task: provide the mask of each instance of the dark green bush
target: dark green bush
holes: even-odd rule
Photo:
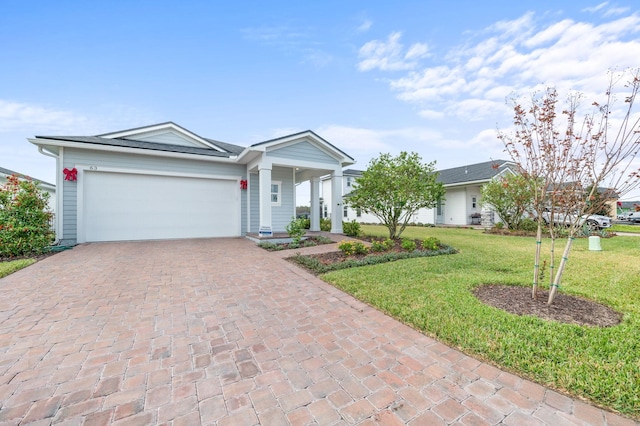
[[[412,252],[416,250],[417,246],[416,242],[412,240],[408,239],[403,239],[401,243],[402,248],[407,251]]]
[[[320,227],[321,231],[330,232],[331,230],[332,225],[331,223],[331,219],[327,218],[322,218],[320,221]]]
[[[317,274],[320,274],[332,271],[355,267],[384,263],[397,260],[421,257],[428,257],[440,255],[456,254],[457,250],[449,246],[441,246],[440,250],[431,251],[395,252],[384,253],[379,255],[370,255],[359,259],[353,258],[340,262],[329,264],[324,264],[314,257],[297,254],[289,260],[300,265]]]
[[[524,218],[519,224],[518,230],[520,230],[530,232],[535,232],[537,231],[538,223],[534,220],[530,218]]]
[[[342,226],[343,224],[343,230],[344,234],[350,237],[356,237],[360,236],[362,231],[361,230],[360,224],[354,220],[350,221],[352,222],[347,222],[343,221]]]
[[[47,202],[49,194],[39,189],[37,183],[29,179],[20,179],[15,176],[9,176],[6,183],[0,187],[0,257],[14,257],[42,253],[49,244],[53,243],[54,233],[50,227],[50,221],[53,214],[47,210]]]
[[[434,237],[430,237],[425,239],[422,241],[422,249],[425,250],[438,250],[441,245],[440,241],[436,238]]]

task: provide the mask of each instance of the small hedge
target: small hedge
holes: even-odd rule
[[[456,249],[449,246],[443,245],[440,249],[423,251],[418,250],[410,252],[390,252],[378,255],[371,255],[358,259],[348,259],[343,261],[330,264],[323,264],[317,258],[310,256],[305,256],[298,253],[293,257],[287,259],[317,274],[322,274],[327,272],[350,268],[377,264],[410,258],[427,257],[453,254],[458,253]]]

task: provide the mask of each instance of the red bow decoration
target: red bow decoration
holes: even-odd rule
[[[65,168],[64,168],[63,172],[65,176],[64,179],[70,181],[76,181],[77,179],[77,170],[75,167],[71,169]]]
[[[240,183],[240,187],[242,190],[246,190],[248,185],[248,184],[247,180],[241,180]]]

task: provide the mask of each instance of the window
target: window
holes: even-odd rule
[[[271,188],[271,204],[274,206],[280,206],[281,204],[281,182],[277,181],[272,181]]]
[[[347,187],[351,187],[351,177],[347,177],[346,181],[346,185]]]
[[[343,208],[343,217],[346,218],[348,217],[348,207],[345,205]]]
[[[360,208],[357,208],[356,211],[356,217],[360,218],[362,214],[362,212]]]
[[[474,195],[474,197],[472,197],[472,208],[474,208],[475,210],[477,203],[477,199]]]
[[[326,218],[328,217],[328,211],[326,203],[323,207],[324,211],[323,212],[323,217]]]

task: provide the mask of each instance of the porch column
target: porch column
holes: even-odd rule
[[[310,231],[320,231],[320,206],[319,201],[320,177],[313,177],[310,181]]]
[[[272,164],[261,164],[259,167],[259,221],[260,219],[259,228],[259,235],[264,236],[272,236],[272,221],[271,198],[271,181]]]
[[[332,195],[332,202],[333,204],[331,209],[332,213],[331,219],[332,223],[331,229],[331,233],[343,233],[342,223],[343,213],[343,202],[342,193],[343,189],[342,180],[343,180],[342,169],[336,169],[332,174],[331,183],[332,187],[331,191]]]

